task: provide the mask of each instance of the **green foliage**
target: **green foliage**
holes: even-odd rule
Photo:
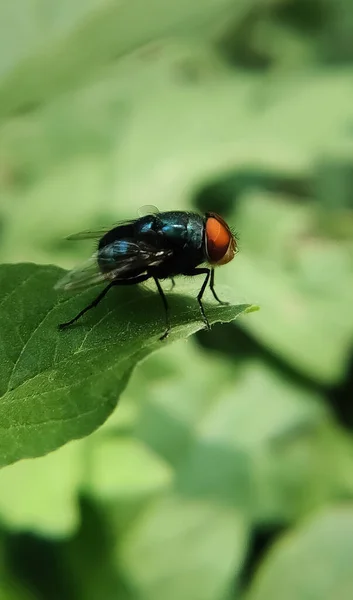
[[[187,0],[167,5],[163,0],[150,0],[148,5],[142,0],[135,0],[125,4],[115,0],[105,3],[90,0],[64,1],[59,4],[54,0],[41,0],[36,6],[29,2],[22,3],[17,0],[10,4],[2,4],[0,8],[1,38],[0,53],[2,57],[0,65],[0,116],[27,105],[46,101],[58,93],[88,78],[113,57],[119,57],[155,39],[178,35],[207,37],[226,18],[239,18],[245,11],[248,0],[238,0],[236,7],[231,0],[205,0],[194,5]],[[21,32],[20,43],[12,36],[13,31]],[[44,78],[47,85],[39,85]],[[137,16],[144,16],[143,22]]]
[[[82,450],[77,443],[65,445],[59,452],[53,452],[37,460],[23,461],[18,462],[0,471],[0,485],[1,489],[0,504],[0,519],[10,528],[16,531],[29,530],[44,535],[63,536],[71,533],[78,525],[79,520],[78,501],[77,495],[82,475]]]
[[[352,536],[353,532],[353,517],[352,506],[339,505],[320,511],[317,515],[301,525],[272,549],[265,564],[255,579],[253,588],[248,596],[249,600],[268,600],[285,596],[288,600],[309,597],[314,600],[318,599],[327,600],[338,597],[344,600],[349,600],[353,593],[353,583],[351,569],[353,554]]]
[[[76,295],[68,301],[58,297],[53,287],[63,274],[62,270],[52,267],[41,267],[25,264],[3,266],[0,275],[0,284],[4,294],[1,307],[0,326],[2,332],[1,365],[1,414],[2,432],[0,450],[0,465],[4,466],[17,460],[42,455],[73,439],[85,436],[101,425],[113,410],[134,366],[162,344],[160,337],[164,327],[154,297],[122,293],[118,304],[113,292],[101,311],[98,307],[95,322],[91,319],[88,326],[59,331],[58,324],[65,320],[69,310],[74,315],[91,301],[92,291]],[[170,339],[180,339],[204,327],[196,310],[190,310],[184,299],[179,298],[178,315],[178,331],[170,334]],[[210,307],[210,324],[218,320],[229,321],[248,308],[250,305],[230,306]],[[145,307],[134,319],[139,302]]]
[[[0,465],[0,597],[5,600],[56,599],[99,600],[262,600],[351,599],[353,469],[352,420],[353,277],[352,4],[348,0],[184,1],[138,0],[123,2],[14,0],[0,3],[0,262]],[[233,304],[221,308],[207,295],[205,305],[213,330],[204,333],[196,301],[198,281],[179,281],[169,296],[172,326],[170,340],[157,340],[165,327],[159,299],[153,288],[111,290],[105,301],[70,330],[59,332],[56,324],[71,317],[94,297],[96,290],[60,295],[53,288],[63,271],[91,254],[92,245],[65,243],[65,235],[134,217],[139,206],[153,203],[160,209],[217,210],[237,230],[240,251],[233,262],[217,271],[217,290]],[[254,303],[262,310],[245,316]]]
[[[133,528],[125,545],[122,559],[126,567],[128,575],[145,598],[159,600],[168,596],[173,600],[177,600],[182,594],[185,599],[208,600],[222,596],[240,570],[247,542],[247,527],[241,514],[234,509],[222,506],[208,498],[200,499],[175,495],[164,499],[147,510],[143,516],[143,520]]]
[[[329,384],[345,377],[353,335],[353,314],[352,310],[353,290],[353,239],[343,241],[339,244],[332,237],[322,235],[318,211],[311,205],[294,202],[293,198],[284,195],[253,192],[245,194],[238,203],[234,218],[241,233],[241,251],[237,260],[237,284],[245,297],[252,297],[263,309],[243,324],[256,338],[269,347],[301,372],[314,379]],[[231,274],[226,272],[219,277],[229,284]]]

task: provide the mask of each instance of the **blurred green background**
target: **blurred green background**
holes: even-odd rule
[[[135,216],[140,205],[155,204],[160,209],[218,210],[238,231],[240,251],[234,262],[217,272],[218,280],[230,286],[240,301],[260,304],[261,311],[167,347],[137,367],[114,414],[98,432],[40,459],[22,461],[0,471],[0,600],[352,600],[353,596],[353,146],[353,7],[352,0],[108,0],[0,0],[0,262],[34,261],[70,267],[91,253],[91,245],[71,245],[63,240],[69,233]]]

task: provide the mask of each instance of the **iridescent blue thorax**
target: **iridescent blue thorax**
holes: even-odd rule
[[[198,214],[181,211],[171,211],[169,212],[161,213],[154,215],[148,215],[139,219],[135,223],[135,235],[139,238],[148,239],[164,246],[179,248],[188,248],[198,250],[202,247],[204,236],[204,218]]]

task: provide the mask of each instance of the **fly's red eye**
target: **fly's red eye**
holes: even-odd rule
[[[207,255],[210,262],[211,263],[220,265],[225,264],[234,258],[236,246],[235,240],[227,224],[217,214],[213,214],[207,217],[205,229],[206,245]]]

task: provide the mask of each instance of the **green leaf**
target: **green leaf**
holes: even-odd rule
[[[135,371],[123,395],[124,402],[126,395],[130,398],[143,398],[134,428],[134,434],[175,468],[179,467],[181,462],[188,453],[197,433],[198,424],[202,421],[217,403],[221,395],[238,370],[236,366],[215,355],[210,356],[191,340],[186,343],[182,341],[168,347],[164,352],[154,355],[146,362],[141,363]]]
[[[8,551],[5,541],[7,537],[0,529],[0,596],[1,600],[36,600],[35,595],[28,588],[28,586],[23,586],[22,582],[18,580],[9,566]]]
[[[270,551],[258,573],[246,600],[270,600],[282,598],[289,600],[328,600],[336,599],[349,600],[353,597],[353,579],[352,575],[353,553],[353,505],[344,505],[329,508],[318,513],[295,530],[283,537]]]
[[[1,600],[36,600],[35,595],[27,588],[23,586],[23,588],[20,584],[16,579],[12,578],[6,573],[5,576],[1,578],[0,583],[0,594]]]
[[[353,444],[349,436],[326,417],[312,422],[293,423],[293,430],[281,436],[271,444],[261,449],[254,457],[254,469],[256,508],[256,519],[262,524],[288,522],[311,513],[329,502],[342,498],[353,498]]]
[[[0,304],[0,419],[1,426],[0,461],[1,467],[19,459],[39,456],[57,448],[70,440],[87,435],[103,423],[114,409],[135,365],[150,353],[163,347],[160,336],[165,326],[160,300],[157,295],[136,289],[114,290],[100,306],[77,326],[64,331],[58,331],[57,325],[76,313],[98,294],[91,290],[70,297],[59,295],[54,291],[54,285],[63,274],[62,270],[54,266],[42,267],[30,264],[2,265],[0,272],[0,286],[2,293]],[[171,304],[173,329],[168,342],[186,337],[203,327],[195,299],[174,295]],[[210,322],[230,321],[247,309],[249,305],[221,306],[214,304],[205,306]]]
[[[15,0],[0,5],[0,114],[4,115],[24,105],[41,102],[89,77],[113,57],[118,57],[154,40],[180,33],[189,37],[208,37],[227,17],[233,19],[239,18],[248,10],[249,0],[238,0],[237,5],[231,0],[200,0],[192,4],[186,0],[166,4],[163,0],[133,0],[127,3],[112,1],[103,3],[96,0],[72,2],[68,0],[58,3],[53,0],[42,0],[36,5],[29,1]],[[12,31],[16,31],[20,34],[14,38]],[[144,19],[135,18],[143,13]]]
[[[157,52],[144,59],[135,53],[105,71],[99,80],[55,99],[34,113],[4,122],[0,129],[0,154],[5,181],[1,210],[6,226],[0,240],[2,260],[10,262],[29,260],[70,266],[75,250],[62,243],[62,238],[77,230],[109,224],[121,218],[131,218],[148,198],[161,209],[190,208],[190,199],[196,188],[231,170],[238,179],[246,169],[274,177],[309,177],[316,160],[321,159],[323,152],[340,145],[348,122],[353,118],[350,75],[344,71],[336,73],[321,71],[309,78],[306,74],[266,79],[261,75],[233,72],[217,60],[210,49],[188,43],[168,42]],[[191,64],[202,74],[191,84],[183,75],[184,64]],[[324,119],[316,107],[321,105],[322,97],[327,98]],[[243,253],[243,231],[235,222]]]
[[[321,421],[324,411],[319,397],[298,386],[292,385],[278,374],[259,362],[248,362],[241,370],[238,376],[221,389],[208,410],[194,425],[194,441],[190,445],[189,452],[180,463],[175,484],[184,494],[203,498],[207,497],[216,498],[223,503],[230,504],[240,508],[248,518],[256,518],[258,510],[258,496],[254,493],[257,487],[260,498],[262,493],[261,487],[257,485],[257,465],[259,455],[266,454],[277,439],[295,436],[295,431]]]
[[[324,235],[320,227],[316,208],[309,204],[300,204],[285,196],[254,192],[245,195],[239,200],[234,218],[239,230],[241,251],[228,270],[220,271],[220,280],[230,284],[235,280],[244,300],[249,296],[262,307],[262,311],[242,323],[257,339],[304,374],[321,382],[331,384],[343,379],[349,364],[349,353],[353,339],[353,264],[351,259],[353,247],[351,240],[342,242]]]
[[[28,531],[47,536],[63,537],[72,533],[77,527],[79,520],[78,498],[83,466],[82,448],[77,441],[63,447],[45,457],[21,461],[15,464],[7,466],[0,471],[0,520],[10,529],[20,531]]]
[[[85,488],[98,499],[113,500],[121,499],[126,501],[148,497],[153,494],[159,493],[169,485],[173,478],[173,473],[170,467],[146,446],[136,439],[110,436],[103,437],[99,436],[92,443],[91,448],[87,448],[89,455],[89,473]]]
[[[235,505],[257,519],[266,508],[253,494],[256,488],[260,499],[265,492],[268,503],[268,479],[274,487],[273,494],[280,495],[279,489],[284,485],[286,475],[285,464],[281,473],[275,480],[263,456],[269,461],[273,453],[273,446],[279,439],[283,444],[300,438],[302,430],[314,428],[328,417],[321,397],[294,383],[259,361],[241,362],[238,367],[232,362],[222,361],[215,356],[210,356],[189,344],[179,343],[160,356],[161,367],[168,376],[156,378],[140,375],[158,356],[141,365],[134,374],[125,393],[134,388],[136,397],[144,397],[135,428],[135,434],[176,469],[175,484],[186,494],[215,497],[224,503]],[[174,365],[168,367],[165,358],[174,359]],[[301,490],[300,477],[295,489]]]
[[[160,500],[148,509],[123,542],[119,552],[131,584],[138,589],[140,600],[181,600],[221,600],[241,567],[247,543],[247,525],[241,514],[234,509],[205,499],[194,499],[173,494]]]

